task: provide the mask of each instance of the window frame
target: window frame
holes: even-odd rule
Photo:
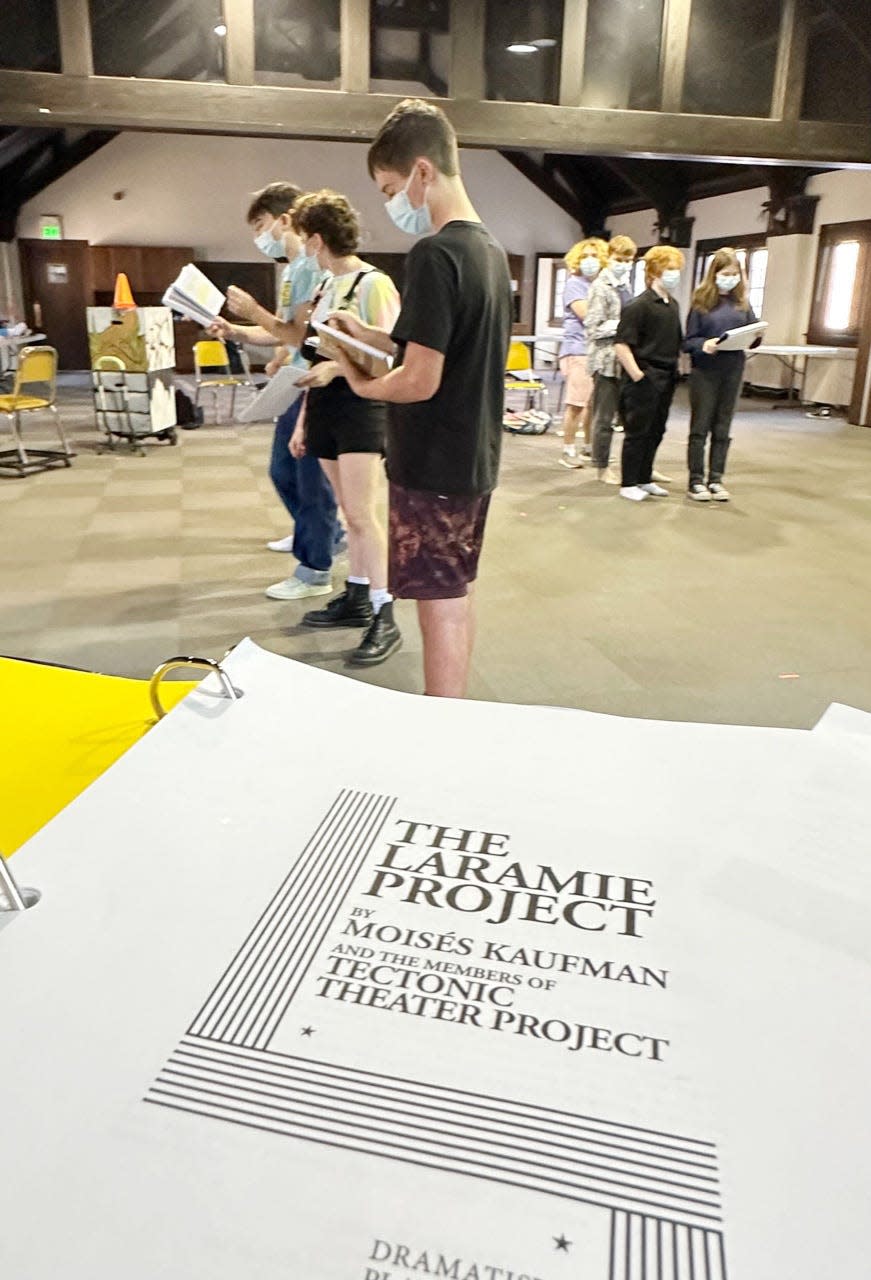
[[[808,344],[850,348],[858,348],[861,325],[861,299],[865,290],[871,283],[871,219],[828,224],[821,226],[817,246],[817,254],[807,335]],[[823,320],[828,302],[828,275],[831,252],[838,244],[857,240],[860,244],[860,258],[855,279],[853,301],[859,300],[855,328],[833,331],[824,325]]]
[[[549,326],[562,326],[565,318],[564,289],[570,273],[563,259],[553,269],[551,275],[551,282],[549,312]],[[558,281],[561,272],[564,276],[562,294],[559,300],[560,306],[557,312]]]
[[[747,269],[748,295],[750,278],[749,263],[750,257],[755,251],[768,248],[769,235],[764,232],[753,232],[738,235],[717,237],[697,241],[694,247],[694,255],[692,286],[693,293],[700,284],[704,273],[702,269],[705,258],[720,249],[726,247],[744,251],[747,259]],[[758,309],[753,308],[757,316],[761,316],[763,307],[761,304]],[[763,287],[763,305],[764,303],[764,285]]]

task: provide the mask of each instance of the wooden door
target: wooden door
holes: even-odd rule
[[[19,245],[26,320],[32,329],[46,334],[48,342],[59,351],[59,369],[69,370],[89,369],[90,361],[87,335],[86,309],[92,298],[88,241],[66,240],[58,241],[20,240]]]

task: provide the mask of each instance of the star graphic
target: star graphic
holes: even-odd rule
[[[561,1233],[560,1237],[553,1237],[556,1247],[556,1251],[563,1251],[568,1252],[572,1242],[566,1239]]]
[[[315,1030],[313,1027],[309,1026],[301,1029],[301,1034],[306,1037],[309,1037],[313,1035]]]

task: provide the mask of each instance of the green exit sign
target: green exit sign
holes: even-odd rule
[[[59,217],[47,216],[40,218],[40,237],[44,240],[61,240],[63,235],[61,219]]]

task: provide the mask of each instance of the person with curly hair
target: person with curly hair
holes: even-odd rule
[[[306,612],[302,624],[316,628],[365,627],[363,638],[350,657],[351,664],[370,666],[384,661],[401,646],[401,635],[393,615],[393,597],[387,588],[387,537],[376,513],[376,496],[381,475],[386,429],[386,407],[382,402],[357,396],[336,361],[314,354],[312,368],[297,384],[307,388],[306,405],[289,444],[295,457],[307,453],[319,459],[346,518],[350,572],[344,590],[323,609]],[[399,314],[399,297],[392,279],[358,257],[359,219],[345,196],[327,189],[300,197],[291,210],[291,221],[306,254],[330,274],[314,302],[310,321],[317,322],[336,312],[355,315],[364,324],[390,330]]]
[[[646,290],[624,307],[615,338],[615,354],[624,372],[620,390],[620,404],[624,425],[620,497],[639,502],[650,497],[668,497],[668,490],[653,480],[653,466],[657,450],[663,438],[677,379],[677,370],[683,335],[678,305],[673,296],[680,282],[684,256],[679,249],[668,245],[656,245],[644,255]]]
[[[587,343],[584,325],[587,312],[587,301],[593,282],[608,262],[608,247],[604,240],[593,237],[577,242],[563,258],[568,274],[563,293],[563,334],[558,367],[565,381],[565,407],[562,424],[563,446],[559,462],[569,469],[583,467],[583,452],[579,453],[575,443],[579,425],[583,425],[585,443],[589,444],[589,427],[592,404],[593,382],[587,367]]]

